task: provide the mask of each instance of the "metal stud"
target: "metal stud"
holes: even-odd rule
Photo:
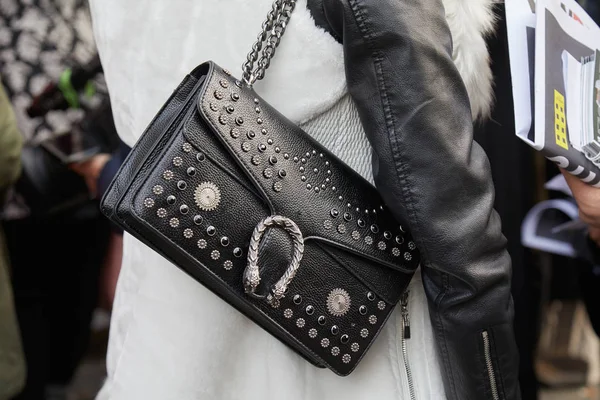
[[[205,249],[207,245],[207,244],[206,240],[202,239],[200,239],[199,241],[198,239],[197,246],[201,249]]]
[[[254,102],[255,104],[259,104],[259,99],[258,98],[254,98]]]
[[[311,155],[311,154],[312,153],[308,152],[304,155],[309,159],[310,159]]]
[[[381,241],[377,244],[378,249],[383,251],[384,250],[385,250],[387,246],[385,242]]]
[[[220,85],[224,88],[227,88],[229,86],[227,81],[223,79],[219,81]]]
[[[320,343],[323,348],[327,348],[329,345],[330,344],[330,340],[327,338],[323,338]]]
[[[332,175],[332,171],[331,170],[327,170],[327,175]]]
[[[211,258],[214,260],[218,260],[220,257],[220,252],[217,250],[213,250],[211,253]]]
[[[301,163],[306,164],[307,161],[306,158],[302,158],[301,161]]]
[[[262,160],[262,158],[260,156],[256,155],[254,155],[251,160],[252,164],[256,165],[257,166],[261,164]]]
[[[240,88],[242,88],[242,82],[238,80],[235,80],[235,85]]]
[[[199,152],[200,153],[197,153],[196,157],[197,161],[201,162],[205,160],[205,155],[203,153]]]
[[[338,356],[340,352],[340,350],[337,346],[333,346],[331,350],[331,354],[334,356]]]
[[[299,328],[303,328],[305,325],[305,320],[302,318],[298,318],[296,321],[296,326]]]
[[[228,121],[227,116],[225,114],[221,114],[218,119],[220,124],[223,125],[227,125]]]
[[[395,239],[396,243],[401,244],[403,244],[405,240],[403,236],[398,235]]]
[[[229,260],[226,260],[223,265],[224,269],[227,270],[231,270],[233,266],[233,262]]]
[[[246,141],[242,143],[241,147],[244,152],[249,152],[251,148],[251,146],[249,142]]]
[[[234,112],[235,110],[233,106],[230,105],[226,107],[226,111],[230,114]]]
[[[280,178],[284,178],[286,175],[286,171],[282,169],[283,170],[279,170],[278,174]]]
[[[192,229],[188,228],[186,228],[183,232],[183,236],[188,239],[192,238],[193,237],[193,233]]]
[[[370,315],[369,318],[369,323],[373,325],[377,323],[377,317],[374,315]]]
[[[355,342],[353,343],[352,343],[350,347],[352,352],[358,352],[360,348],[359,344]]]
[[[331,221],[329,220],[325,220],[323,224],[325,229],[327,230],[331,229],[333,225]]]
[[[302,297],[298,294],[293,297],[293,302],[297,305],[298,305],[302,303]]]
[[[410,261],[412,259],[412,255],[410,253],[406,252],[404,254],[404,258],[408,261]]]
[[[307,184],[306,187],[309,191],[310,190],[312,189],[312,185],[311,184]]]
[[[275,147],[274,150],[276,153],[280,153],[280,151],[281,151],[279,147]]]
[[[299,160],[299,158],[298,157],[294,157],[293,160],[296,164]]]
[[[248,138],[248,139],[252,140],[256,135],[254,131],[250,130],[246,133],[246,134]]]
[[[352,217],[350,213],[346,212],[345,214],[344,212],[344,220],[349,221],[353,220],[352,219]]]
[[[277,162],[277,157],[273,156],[270,156],[269,159],[269,163],[273,165],[275,165]]]
[[[167,170],[163,172],[163,178],[168,181],[172,179],[174,175],[172,171],[168,170]]]
[[[308,333],[309,337],[313,339],[316,338],[318,333],[316,329],[315,328],[311,328]]]
[[[288,153],[284,153],[284,159],[288,160],[289,158],[289,154]]]
[[[283,314],[285,318],[290,319],[293,315],[293,311],[290,309],[288,308],[284,310]]]
[[[231,99],[234,101],[238,101],[239,99],[239,94],[235,93],[232,93],[231,95]]]
[[[153,193],[156,195],[161,195],[163,192],[163,187],[160,185],[155,185],[153,188]]]
[[[166,217],[167,213],[165,209],[163,208],[159,208],[157,211],[157,215],[159,218],[163,218]]]
[[[151,198],[146,198],[143,203],[144,203],[144,206],[148,208],[152,208],[153,207],[155,203],[153,199]]]
[[[308,305],[305,310],[308,315],[312,315],[314,312],[314,307],[312,305]]]
[[[188,176],[194,176],[196,172],[195,168],[193,167],[189,167],[186,172],[187,172]]]
[[[187,205],[183,204],[180,207],[180,213],[184,215],[186,215],[189,211],[189,207]]]
[[[362,305],[359,308],[359,313],[362,315],[366,315],[366,314],[368,311],[366,306]]]
[[[349,339],[349,336],[346,334],[345,334],[340,337],[340,339],[341,343],[345,344],[348,343]]]
[[[273,170],[269,168],[266,168],[263,172],[263,176],[268,179],[272,178],[273,176]]]
[[[401,253],[399,249],[395,247],[393,248],[392,249],[392,254],[396,257],[398,257]]]
[[[214,97],[218,100],[224,99],[223,98],[224,95],[223,92],[219,90],[215,90],[214,95]]]
[[[244,121],[242,117],[237,117],[235,120],[236,124],[241,126],[242,124],[243,126]]]
[[[372,245],[373,243],[373,238],[369,236],[366,236],[364,239],[365,243],[368,245]]]
[[[216,112],[218,110],[218,106],[214,103],[211,102],[209,106],[211,110]]]
[[[319,316],[317,321],[319,324],[320,325],[325,325],[326,321],[326,317],[322,315],[323,316]]]
[[[314,168],[313,171],[315,174],[318,173],[318,168]]]
[[[241,248],[237,247],[233,249],[233,254],[236,258],[240,258],[243,254],[243,252]]]
[[[338,198],[341,202],[343,200],[343,196],[339,196]]]
[[[212,236],[214,236],[216,233],[216,228],[213,226],[209,226],[206,231],[207,235]]]
[[[384,310],[386,307],[386,305],[384,301],[379,301],[377,305],[378,309],[380,310]]]
[[[362,330],[361,328],[360,334],[362,338],[364,338],[368,337],[369,333],[368,329],[364,328]]]
[[[186,142],[182,145],[182,149],[185,153],[189,153],[192,149],[192,148],[191,144]]]
[[[261,144],[258,145],[257,148],[260,152],[262,152],[266,151],[267,148],[266,145],[261,143]]]
[[[239,128],[235,127],[230,130],[230,136],[235,139],[236,139],[240,136],[241,132]]]
[[[392,236],[391,232],[387,231],[384,232],[384,237],[386,240],[390,240]]]
[[[274,143],[273,140],[274,139],[269,138],[267,141],[268,144],[271,145]]]
[[[179,222],[178,218],[171,218],[169,222],[170,226],[174,228],[178,227],[179,226]]]
[[[415,243],[411,241],[411,242],[408,243],[408,247],[410,250],[414,250],[416,247]]]
[[[260,113],[261,111],[262,110],[258,107],[256,107],[255,110],[256,113]]]
[[[321,190],[322,188],[324,190],[326,187],[325,183],[324,185],[323,183],[321,186]]]
[[[179,181],[178,181],[177,185],[178,189],[183,190],[185,190],[187,187],[187,183],[185,181],[181,180]]]
[[[267,130],[264,128],[262,128],[261,131],[262,134],[265,135],[267,134]]]
[[[224,68],[222,70],[224,74],[227,74],[225,75],[231,76],[231,72],[228,70]]]
[[[227,247],[229,244],[229,238],[227,237],[222,237],[220,240],[220,242],[223,247]]]
[[[314,190],[317,194],[318,193],[320,192],[320,188],[319,187],[315,187]]]
[[[367,299],[371,301],[375,300],[375,296],[374,293],[370,292],[368,292],[367,295]]]
[[[301,181],[305,182],[307,180],[306,176],[301,176]]]
[[[360,239],[360,235],[358,231],[353,231],[351,235],[351,236],[354,240],[358,240]]]
[[[200,215],[195,215],[193,219],[194,223],[197,225],[201,225],[203,221],[203,217]]]
[[[283,186],[281,182],[278,181],[273,184],[273,190],[276,192],[280,192],[282,190],[282,186]]]
[[[257,118],[256,122],[258,123],[256,124],[260,124],[259,125],[263,123],[263,122],[262,118]]]
[[[356,211],[356,212],[360,212],[360,210],[357,206]]]
[[[176,201],[176,200],[175,196],[171,195],[167,197],[167,202],[169,205],[173,205]]]
[[[343,364],[344,363],[346,364],[350,363],[351,359],[351,356],[348,354],[344,354],[342,357]]]
[[[346,228],[345,225],[341,224],[339,225],[338,225],[337,229],[338,233],[343,234],[347,233],[346,232]]]
[[[358,219],[357,224],[359,227],[364,228],[366,225],[365,221],[362,219]]]

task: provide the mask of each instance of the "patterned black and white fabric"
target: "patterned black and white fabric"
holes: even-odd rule
[[[96,53],[92,27],[87,0],[0,0],[0,75],[9,97],[12,101],[19,126],[26,140],[36,136],[68,130],[72,124],[83,117],[83,110],[53,111],[42,117],[32,119],[27,116],[26,111],[34,95],[38,94],[47,84],[58,79],[66,68],[87,63]],[[27,209],[23,201],[18,195],[14,195],[5,210],[3,217],[8,219],[21,218],[27,216]]]

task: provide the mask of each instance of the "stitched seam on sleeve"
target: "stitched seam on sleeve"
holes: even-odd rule
[[[389,103],[382,66],[383,55],[377,50],[373,44],[372,37],[365,24],[366,16],[365,10],[361,8],[359,4],[360,0],[348,0],[357,25],[363,39],[367,44],[371,51],[377,79],[379,95],[383,108],[388,136],[391,145],[396,143],[396,146],[389,146],[393,149],[401,152],[401,147],[397,146],[397,134],[394,126],[394,122]],[[404,164],[399,160],[396,151],[391,151],[395,164],[396,172],[401,184],[402,199],[409,215],[408,216],[412,223],[413,236],[418,229],[417,219],[409,189],[411,186],[407,178],[410,173],[408,165]],[[438,312],[436,317],[441,334],[441,342],[440,347],[445,370],[451,377],[450,382],[452,393],[454,398],[458,398],[454,381],[455,379],[448,355],[445,331],[442,319]],[[426,250],[420,248],[423,264],[427,264]],[[446,286],[445,284],[439,301],[443,298],[446,292]],[[443,279],[448,280],[447,274],[442,273]],[[391,143],[393,138],[395,143]]]

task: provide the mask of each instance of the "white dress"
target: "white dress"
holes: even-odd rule
[[[400,338],[401,320],[398,307],[363,360],[350,376],[342,378],[327,370],[315,368],[238,312],[156,253],[130,236],[125,234],[124,258],[114,306],[107,360],[108,376],[98,400],[196,400],[200,399],[231,400],[273,400],[346,399],[409,400],[409,394]],[[123,141],[133,145],[157,111],[186,74],[203,61],[212,60],[240,77],[241,66],[271,5],[271,0],[92,0],[91,5],[95,34],[110,92],[116,125]],[[281,45],[264,80],[255,85],[255,89],[277,109],[308,132],[371,182],[370,148],[346,89],[342,47],[328,34],[316,27],[306,7],[306,0],[299,0]],[[421,279],[417,272],[410,286],[409,306],[412,336],[408,342],[408,356],[418,399],[445,399],[439,363]]]

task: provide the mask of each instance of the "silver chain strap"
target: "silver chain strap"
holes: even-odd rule
[[[266,71],[285,31],[293,10],[294,10],[297,0],[275,0],[270,11],[267,16],[267,19],[263,22],[262,29],[252,47],[252,51],[247,55],[247,60],[242,66],[243,73],[242,78],[247,85],[251,86],[258,80],[263,79]]]

